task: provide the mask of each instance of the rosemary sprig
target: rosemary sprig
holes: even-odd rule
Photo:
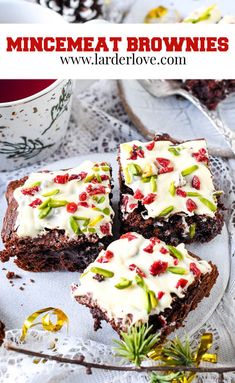
[[[168,375],[158,374],[154,372],[151,375],[150,379],[150,383],[160,383],[171,382],[178,378],[181,373],[180,372],[167,374]]]
[[[168,358],[166,362],[164,362],[168,365],[172,365],[176,366],[178,365],[185,366],[189,366],[189,367],[194,365],[194,359],[189,338],[186,336],[184,341],[181,341],[179,337],[175,337],[175,339],[168,342],[162,349],[162,356]]]
[[[147,358],[147,354],[149,353],[159,340],[159,334],[152,334],[151,331],[153,326],[149,326],[144,324],[140,325],[135,325],[130,327],[127,333],[121,332],[121,336],[122,340],[113,340],[118,346],[114,348],[116,355],[134,363],[136,366],[140,366],[142,361]]]

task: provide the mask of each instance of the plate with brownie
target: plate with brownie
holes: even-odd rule
[[[151,323],[156,331],[160,332],[162,339],[176,330],[192,334],[208,320],[222,298],[229,278],[230,268],[230,253],[228,232],[223,220],[222,191],[216,189],[211,172],[206,142],[202,139],[180,142],[166,135],[162,135],[149,142],[134,141],[121,144],[118,154],[95,154],[65,159],[49,165],[46,170],[38,171],[8,185],[5,198],[0,201],[1,218],[3,222],[0,257],[3,263],[0,271],[2,283],[0,303],[3,321],[8,328],[19,328],[28,314],[43,307],[60,307],[70,316],[70,335],[84,337],[107,343],[117,334],[137,323]],[[22,277],[11,283],[4,276],[7,268]],[[96,331],[102,326],[102,330],[92,333],[93,317]]]

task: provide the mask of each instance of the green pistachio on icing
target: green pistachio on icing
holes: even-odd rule
[[[201,202],[206,206],[213,212],[215,212],[217,210],[217,206],[214,203],[207,199],[203,197],[199,197],[200,202]]]
[[[103,208],[103,213],[106,215],[110,215],[110,210],[107,206],[104,210]]]
[[[106,166],[101,166],[101,169],[106,172],[109,171],[110,171],[110,167],[108,165]]]
[[[60,189],[54,189],[50,191],[41,195],[44,197],[48,197],[58,194],[60,191]]]
[[[98,198],[97,203],[100,204],[104,202],[105,202],[105,196],[101,196],[103,197]]]
[[[213,196],[217,197],[218,196],[222,195],[225,193],[222,191],[215,191],[214,193],[213,191]]]
[[[176,190],[176,188],[174,182],[171,182],[169,189],[170,194],[173,196],[175,196]]]
[[[142,177],[141,180],[143,183],[149,183],[151,179],[151,177]]]
[[[78,223],[76,217],[72,216],[71,216],[69,220],[70,224],[71,227],[74,233],[78,235],[79,234],[81,234],[81,231]]]
[[[153,309],[157,307],[158,303],[158,301],[154,292],[155,291],[150,290],[149,292],[149,296],[151,305],[151,309]]]
[[[32,188],[38,186],[42,185],[41,184],[41,181],[38,181],[34,183],[29,186],[28,187],[28,188]]]
[[[48,203],[48,206],[54,208],[62,207],[67,205],[68,203],[68,201],[64,200],[55,200],[51,199]]]
[[[144,294],[145,299],[144,297],[145,306],[147,313],[150,314],[152,307],[151,308],[151,303],[150,298],[149,291],[144,291],[145,296]]]
[[[120,280],[121,281],[114,286],[118,289],[123,289],[127,288],[132,285],[132,281],[122,277]]]
[[[96,233],[96,229],[94,228],[88,228],[88,232],[91,233]]]
[[[92,273],[101,275],[105,277],[106,278],[111,278],[115,275],[114,274],[113,272],[102,268],[96,267],[92,267],[90,270]]]
[[[48,216],[52,209],[52,208],[48,206],[46,207],[40,211],[39,216],[40,219],[46,218]]]
[[[181,149],[177,147],[170,147],[169,146],[168,151],[174,155],[175,156],[179,156],[180,155],[180,151]]]
[[[90,219],[89,226],[89,227],[93,227],[97,225],[102,219],[103,221],[104,216],[102,215],[100,215],[96,217],[91,220]]]
[[[47,207],[48,207],[48,205],[51,200],[51,198],[46,199],[44,202],[41,202],[43,203],[39,205],[38,209],[42,210],[43,209]]]
[[[102,181],[101,176],[97,173],[95,176],[95,177],[98,182],[98,183],[102,183]]]
[[[184,275],[188,273],[186,269],[179,267],[168,267],[167,270],[168,271],[174,274]]]
[[[189,175],[198,169],[198,165],[194,165],[192,166],[187,168],[182,171],[181,170],[181,175],[183,176],[187,176]]]
[[[142,277],[138,275],[136,275],[135,278],[135,280],[138,286],[143,288],[147,288],[146,287],[145,283]]]
[[[83,226],[88,226],[89,222],[90,222],[90,218],[79,216],[73,216],[74,219],[79,221],[83,221]]]
[[[167,245],[167,249],[169,250],[170,254],[180,260],[183,260],[184,256],[183,255],[176,247],[169,245]]]
[[[200,193],[196,192],[186,192],[187,196],[198,197],[202,196],[201,195]]]
[[[94,174],[87,176],[84,181],[85,183],[89,183],[90,182],[95,178],[95,174]]]
[[[132,176],[129,171],[127,166],[124,170],[124,173],[126,184],[130,184],[132,181]]]
[[[128,168],[129,172],[135,176],[138,176],[142,174],[142,170],[140,166],[136,164],[132,163],[130,164],[128,164]]]
[[[158,216],[161,217],[165,216],[172,212],[174,210],[174,206],[172,205],[168,207],[164,209],[164,210],[160,212]]]
[[[189,230],[189,234],[190,238],[194,238],[195,237],[196,229],[196,224],[194,223],[190,225]]]
[[[151,186],[151,190],[153,193],[157,191],[157,183],[156,178],[155,176],[151,176],[150,182]]]

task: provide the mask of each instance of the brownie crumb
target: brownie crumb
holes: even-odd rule
[[[22,277],[20,276],[19,275],[14,273],[15,272],[8,271],[6,275],[6,278],[10,280],[15,279],[19,279]]]
[[[98,274],[94,274],[96,275],[92,278],[98,281],[99,282],[105,281],[103,280],[105,279],[103,275]]]

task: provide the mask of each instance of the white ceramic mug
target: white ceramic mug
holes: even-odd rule
[[[47,158],[58,148],[66,133],[71,109],[73,84],[71,80],[57,80],[48,87],[37,93],[25,98],[10,102],[0,103],[0,171],[11,170],[29,165],[37,161]],[[19,0],[0,0],[0,23],[65,23],[64,19],[58,14],[37,4]]]

